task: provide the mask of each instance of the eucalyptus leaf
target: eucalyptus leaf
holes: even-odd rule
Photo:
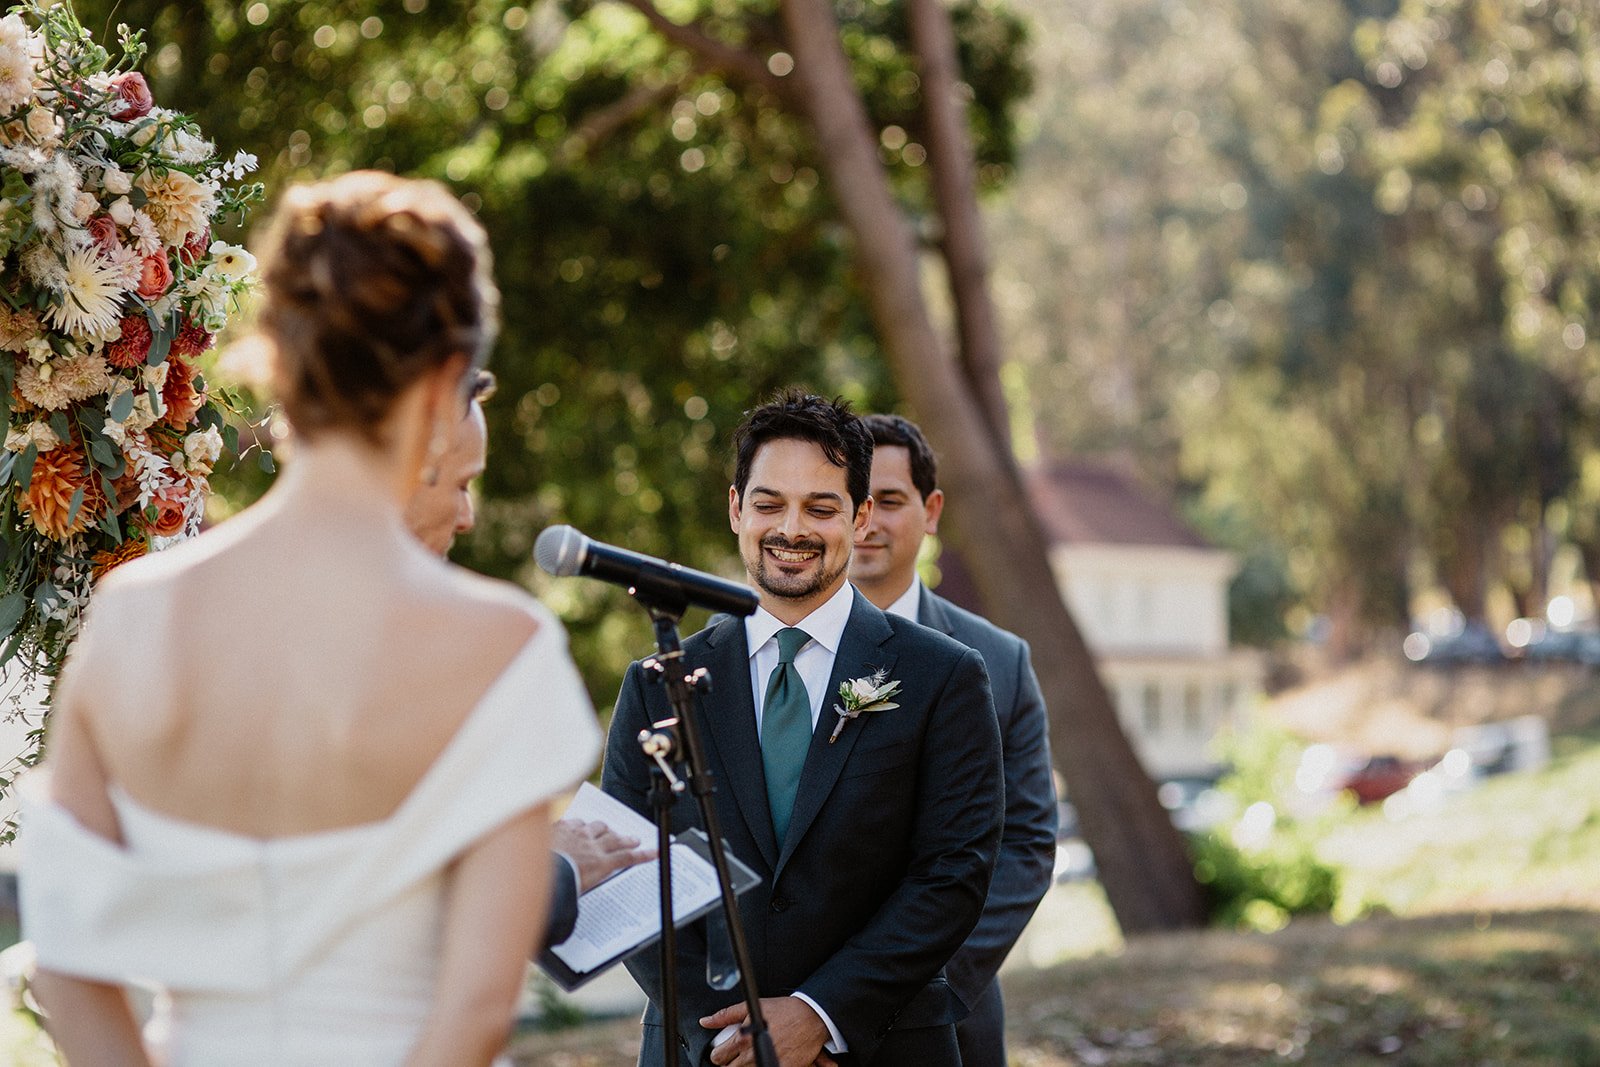
[[[0,487],[8,484],[11,478],[17,458],[17,454],[7,451],[0,458]]]
[[[109,416],[112,421],[119,423],[124,422],[132,413],[135,400],[135,393],[131,388],[115,395],[110,405]]]
[[[22,592],[12,592],[0,598],[0,639],[8,637],[13,633],[25,614],[27,603],[27,597]]]
[[[49,424],[52,430],[63,443],[71,439],[70,427],[65,411],[56,411],[50,416]]]
[[[259,454],[258,461],[259,468],[266,473],[270,474],[275,472],[275,464],[272,456],[270,452],[264,450]]]
[[[26,492],[30,484],[33,471],[38,454],[37,446],[31,443],[23,451],[17,461],[17,469],[15,473],[15,480],[19,492]]]
[[[67,522],[69,528],[75,523],[82,506],[86,492],[86,485],[79,485],[72,496],[69,506],[69,512]]]

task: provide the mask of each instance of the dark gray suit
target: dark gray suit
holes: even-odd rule
[[[999,857],[981,919],[945,969],[952,989],[973,1010],[957,1027],[963,1067],[1005,1067],[1003,1005],[996,973],[1050,886],[1054,863],[1057,810],[1051,767],[1046,710],[1025,641],[940,597],[923,587],[920,594],[919,622],[950,636],[984,656],[1002,739],[1005,789],[1005,818]]]
[[[733,852],[762,875],[761,883],[740,897],[740,909],[762,997],[803,992],[826,1010],[850,1047],[840,1063],[893,1067],[956,1067],[960,1063],[953,1024],[967,1008],[951,991],[941,969],[978,922],[993,872],[1004,808],[999,736],[981,656],[944,635],[881,612],[856,593],[810,747],[784,842],[775,841],[765,787],[743,619],[725,618],[683,642],[687,665],[710,669],[716,687],[701,703],[707,766],[715,778],[718,816]],[[603,773],[603,789],[643,814],[647,811],[648,766],[634,738],[643,726],[668,714],[662,686],[647,686],[637,663],[625,678],[612,722]],[[703,923],[684,929],[678,947],[680,1030],[689,1067],[709,1062],[710,1032],[697,1019],[740,1000],[739,991],[713,991],[706,983]],[[902,685],[897,708],[863,714],[830,745],[838,686],[880,668]],[[658,955],[648,951],[630,958],[628,968],[650,997],[639,1063],[653,1065],[663,1060]],[[674,806],[674,830],[699,825],[697,806],[686,801]]]
[[[552,853],[553,882],[545,933],[541,950],[561,944],[571,936],[578,917],[578,897],[577,872],[571,861],[559,853]]]

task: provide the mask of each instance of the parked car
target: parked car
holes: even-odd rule
[[[1351,793],[1361,805],[1379,802],[1405,788],[1423,769],[1392,755],[1374,755],[1342,775],[1334,783],[1337,788]]]
[[[1410,661],[1429,665],[1446,666],[1470,664],[1493,665],[1506,663],[1506,656],[1495,636],[1482,623],[1468,622],[1454,633],[1439,635],[1418,631],[1408,635],[1403,644],[1403,652]]]

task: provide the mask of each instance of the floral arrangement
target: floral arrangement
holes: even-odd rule
[[[212,470],[225,450],[237,453],[237,431],[222,418],[234,397],[209,387],[197,365],[249,286],[255,261],[243,248],[211,240],[211,226],[263,197],[261,185],[240,183],[256,162],[242,151],[224,163],[188,117],[157,106],[137,64],[145,53],[140,34],[118,27],[121,57],[115,60],[80,24],[68,5],[35,1],[13,6],[0,23],[0,387],[5,399],[4,449],[0,453],[0,665],[53,679],[96,580],[118,564],[197,532]]]
[[[829,738],[829,745],[836,741],[848,722],[865,713],[893,709],[900,706],[891,700],[899,693],[901,683],[897,680],[886,680],[886,670],[880,669],[869,676],[843,682],[838,690],[840,702],[833,707],[839,718]]]

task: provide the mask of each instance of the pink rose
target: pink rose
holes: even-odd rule
[[[154,299],[162,295],[172,283],[173,277],[171,269],[164,252],[158,254],[148,255],[143,258],[140,281],[137,290],[138,295],[146,300]]]
[[[120,110],[113,113],[113,118],[124,121],[141,117],[149,113],[153,106],[153,97],[144,76],[137,72],[127,72],[114,76],[110,81],[111,88],[121,100],[123,105]]]
[[[89,219],[86,225],[89,236],[96,246],[108,253],[116,251],[120,246],[116,223],[108,214],[99,214]]]

